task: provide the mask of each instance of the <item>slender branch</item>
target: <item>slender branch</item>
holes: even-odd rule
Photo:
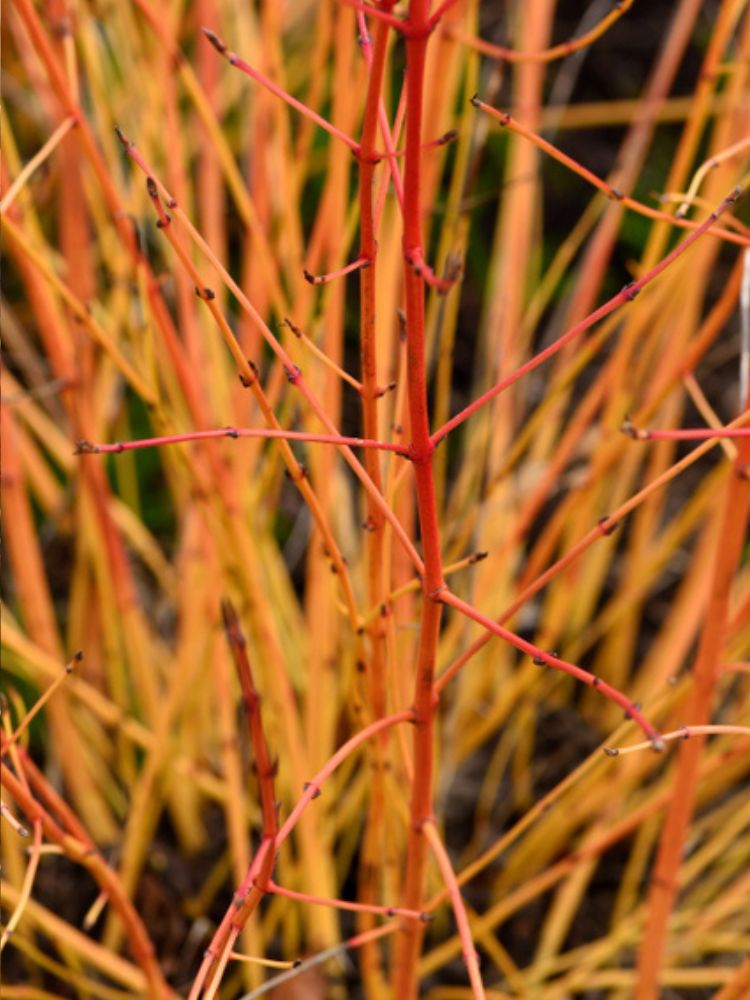
[[[306,281],[314,286],[325,285],[337,279],[359,270],[370,266],[372,262],[371,258],[361,256],[347,265],[334,271],[319,275],[315,275],[304,269],[304,276]]]
[[[10,826],[17,835],[23,838],[29,838],[29,829],[26,827],[16,819],[5,802],[0,802],[0,814]]]
[[[750,441],[746,438],[740,443],[732,474],[726,482],[722,504],[716,515],[717,527],[713,565],[710,571],[710,586],[697,649],[691,669],[692,690],[686,710],[687,716],[695,726],[706,725],[710,719],[719,681],[721,658],[729,626],[733,581],[741,569],[750,517]],[[640,943],[634,997],[638,1000],[650,1000],[655,994],[666,947],[669,919],[675,903],[680,871],[683,864],[691,817],[696,804],[700,768],[705,739],[701,736],[681,746],[670,790],[670,801],[660,835],[646,907],[645,930]]]
[[[622,432],[636,441],[661,440],[671,440],[698,441],[720,439],[736,439],[750,436],[750,427],[743,426],[678,429],[640,429],[634,426],[630,421],[626,421],[621,428]],[[743,417],[750,421],[750,410]]]
[[[229,956],[230,960],[240,962],[257,965],[265,968],[289,970],[298,968],[301,960],[297,959],[293,960],[277,960],[248,955],[235,951],[230,951]]]
[[[705,161],[697,170],[680,205],[676,212],[677,217],[684,217],[689,210],[690,204],[694,202],[698,190],[705,176],[712,170],[717,168],[724,162],[750,146],[750,138],[744,138]]]
[[[633,719],[646,735],[655,751],[660,752],[664,750],[664,743],[660,734],[642,714],[638,706],[629,699],[625,695],[602,679],[578,666],[542,649],[511,632],[458,597],[445,587],[437,597],[441,602],[454,608],[528,655],[539,665],[546,665],[566,673],[600,692],[604,696],[622,708],[628,717]]]
[[[275,856],[273,839],[264,836],[258,849],[241,884],[234,894],[233,899],[204,954],[198,973],[192,984],[187,1000],[197,1000],[207,981],[208,985],[205,995],[206,999],[214,994],[220,982],[235,941],[253,911],[266,891],[256,881],[262,872],[267,877]]]
[[[167,984],[155,959],[153,946],[146,929],[132,903],[125,895],[116,872],[108,866],[98,852],[90,850],[89,846],[62,830],[6,766],[1,765],[0,774],[3,785],[32,822],[40,821],[48,838],[61,847],[67,856],[88,869],[102,889],[106,890],[126,929],[133,954],[148,980],[154,998],[173,998],[174,994]]]
[[[278,829],[276,799],[274,788],[275,767],[270,758],[263,726],[259,695],[254,682],[245,638],[240,627],[238,616],[231,602],[226,598],[222,603],[222,616],[227,637],[241,688],[255,760],[255,769],[260,789],[264,837],[274,842]],[[269,849],[270,866],[258,879],[264,890],[268,882],[273,865],[273,852]]]
[[[84,454],[119,453],[169,445],[186,443],[198,440],[249,438],[294,441],[376,449],[394,452],[406,458],[410,457],[409,448],[402,445],[362,438],[309,433],[282,429],[264,428],[243,428],[228,427],[218,429],[195,431],[157,437],[99,444],[83,440],[76,442],[75,454],[80,455]]]
[[[596,41],[629,10],[634,0],[620,0],[615,5],[614,9],[610,11],[591,29],[581,36],[542,50],[525,52],[496,45],[479,38],[464,33],[453,27],[446,32],[448,36],[491,58],[501,59],[507,62],[516,63],[532,62],[545,63],[565,58]]]
[[[626,517],[659,489],[665,486],[717,445],[718,439],[709,439],[699,445],[690,453],[662,473],[622,504],[613,512],[605,516],[563,555],[526,586],[496,619],[497,625],[507,621],[552,580],[573,563],[594,543],[609,536]],[[438,695],[463,668],[492,638],[491,633],[486,632],[479,637],[452,663],[440,674],[435,683],[435,690]]]
[[[294,968],[269,980],[261,986],[242,996],[239,1000],[254,1000],[269,993],[278,987],[313,968],[341,955],[347,951],[352,950],[393,933],[398,930],[398,922],[394,921],[352,937],[339,944],[323,950],[309,958],[295,964]]]
[[[423,833],[435,856],[451,901],[461,941],[464,960],[469,974],[473,997],[477,1000],[483,1000],[485,993],[479,966],[479,958],[473,943],[472,934],[458,882],[447,852],[439,836],[434,821],[428,820],[423,826]]]
[[[461,276],[461,267],[459,262],[453,260],[449,261],[448,273],[442,278],[436,275],[433,269],[426,263],[421,248],[413,248],[409,253],[407,260],[416,273],[420,275],[428,286],[443,294],[447,293],[458,281]]]
[[[165,186],[153,172],[133,142],[118,128],[117,134],[129,156],[149,178],[153,179],[165,197],[168,206],[186,227],[191,236],[204,252],[280,361],[313,412],[330,433],[338,436],[338,429],[316,397],[308,387],[303,375],[243,291],[192,224],[187,216]],[[424,571],[423,562],[407,533],[369,476],[366,470],[347,446],[342,446],[342,454],[352,470],[371,495],[420,574]],[[248,384],[254,386],[256,381],[254,372],[248,368],[248,362],[241,354],[237,355],[238,345],[215,301],[199,280],[195,286],[202,290],[201,296],[219,325],[223,336]],[[180,253],[179,243],[170,239],[171,226],[163,230],[186,268],[195,276],[195,270],[188,255]],[[309,493],[305,497],[314,509],[314,500]],[[271,411],[266,407],[267,419],[271,419]]]
[[[359,255],[372,265],[362,269],[359,276],[359,349],[362,384],[361,391],[362,426],[365,436],[378,436],[378,400],[380,392],[378,379],[376,313],[378,245],[376,237],[377,225],[374,203],[375,160],[374,147],[379,117],[386,147],[394,151],[382,98],[389,34],[388,26],[382,22],[377,23],[374,45],[361,12],[357,16],[362,53],[368,72],[368,83],[361,134],[361,155],[359,159]],[[382,732],[371,749],[371,779],[366,820],[362,838],[358,879],[358,898],[367,909],[362,910],[358,926],[360,931],[371,930],[375,922],[367,915],[378,898],[378,869],[382,853],[386,805],[384,763],[388,733]],[[379,508],[366,496],[366,523],[368,528],[365,546],[368,603],[382,607],[385,587],[385,523]],[[369,661],[367,665],[367,687],[372,717],[379,718],[387,712],[386,680],[387,652],[382,615],[364,623],[369,639]],[[365,992],[377,996],[383,992],[382,956],[374,941],[363,944],[360,961]],[[372,451],[364,454],[365,468],[378,489],[382,489],[381,457]],[[395,183],[398,176],[398,167],[392,155],[388,163]]]
[[[41,822],[38,818],[33,825],[34,829],[33,840],[30,850],[30,858],[25,872],[18,899],[12,913],[7,922],[0,936],[0,952],[2,952],[20,922],[31,895],[41,855],[42,839],[43,832]]]
[[[601,179],[591,171],[512,117],[509,113],[498,111],[475,96],[471,100],[472,104],[496,120],[502,126],[526,139],[542,151],[567,167],[603,193],[611,200],[647,218],[665,222],[678,228],[694,230],[701,224],[677,215],[673,215],[646,205],[626,195],[608,182]],[[715,227],[712,231],[712,235],[741,246],[750,246],[750,240],[745,236],[720,227]]]
[[[215,990],[235,940],[253,909],[267,890],[258,883],[259,876],[264,873],[268,877],[279,848],[292,832],[309,803],[322,794],[322,785],[345,759],[359,747],[380,732],[403,722],[415,722],[414,711],[408,710],[375,721],[353,736],[334,753],[314,777],[306,783],[302,796],[275,837],[264,836],[260,846],[240,887],[236,890],[233,901],[215,932],[197,975],[192,984],[188,1000],[197,1000],[206,981],[211,977],[209,991]]]
[[[588,316],[577,323],[548,347],[541,351],[509,375],[501,380],[448,421],[439,429],[432,434],[431,441],[435,446],[460,425],[508,387],[555,355],[566,345],[622,305],[632,302],[642,289],[652,282],[714,225],[720,216],[736,205],[743,193],[743,188],[738,186],[722,201],[718,208],[681,243],[677,246],[656,265],[640,278],[624,286],[622,290]]]
[[[347,758],[360,746],[379,733],[401,723],[414,723],[416,719],[415,712],[410,709],[377,720],[364,728],[352,737],[335,752],[311,780],[307,782],[302,795],[280,830],[277,839],[277,846],[281,845],[288,837],[296,825],[302,813],[310,803],[322,794],[322,785],[338,767]]]
[[[268,884],[268,892],[301,902],[354,912],[364,912],[388,917],[405,916],[414,919],[423,919],[423,912],[410,910],[399,907],[390,907],[344,900],[323,898],[283,887],[271,880]]]
[[[34,718],[68,677],[74,672],[75,668],[83,659],[83,653],[79,650],[66,665],[64,671],[43,693],[8,737],[4,743],[4,747],[16,742]]]
[[[685,741],[696,735],[750,735],[750,727],[742,726],[718,724],[707,724],[692,726],[685,725],[676,730],[662,734],[662,740],[666,743],[679,740]],[[625,747],[604,747],[603,750],[606,755],[612,757],[622,756],[631,753],[650,748],[652,744],[648,742],[643,742]]]
[[[203,33],[215,49],[226,58],[231,65],[237,68],[260,84],[270,92],[281,99],[290,106],[314,122],[331,135],[344,143],[358,156],[360,148],[359,144],[353,139],[302,102],[292,96],[228,48],[218,35],[207,27],[203,27]]]
[[[307,334],[289,318],[286,316],[282,322],[294,335],[301,342],[324,364],[334,372],[340,378],[348,384],[360,394],[362,391],[362,384],[334,361],[322,350],[318,346]]]
[[[4,214],[8,210],[19,193],[24,187],[32,175],[45,161],[73,127],[77,124],[77,118],[71,115],[65,118],[35,155],[28,161],[8,188],[0,201],[0,214]]]
[[[211,976],[210,985],[206,993],[208,999],[218,987],[236,939],[268,888],[276,857],[276,843],[278,823],[274,781],[276,769],[269,756],[260,709],[260,697],[255,686],[246,644],[235,609],[229,600],[222,601],[222,616],[229,645],[241,688],[255,760],[255,766],[260,792],[263,836],[261,845],[212,940],[198,977],[193,985],[191,996],[201,987],[205,977]]]

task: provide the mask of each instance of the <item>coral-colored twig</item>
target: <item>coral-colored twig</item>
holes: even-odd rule
[[[469,974],[473,997],[477,1000],[482,1000],[485,996],[479,965],[479,958],[473,943],[471,930],[458,883],[450,859],[437,831],[434,821],[428,820],[423,826],[423,833],[435,856],[451,901],[461,941],[464,960]]]
[[[226,598],[222,603],[222,615],[228,642],[240,683],[255,760],[255,766],[260,792],[262,820],[262,843],[211,941],[200,970],[191,990],[191,996],[197,996],[205,980],[209,983],[205,998],[212,997],[217,990],[237,938],[268,888],[270,878],[276,859],[276,843],[278,824],[274,779],[276,769],[269,756],[260,709],[260,698],[254,683],[246,642],[234,606]]]
[[[560,351],[564,346],[622,305],[633,301],[640,291],[654,280],[705,233],[709,231],[720,217],[737,203],[743,192],[743,188],[737,187],[725,198],[711,216],[698,226],[683,242],[679,244],[656,265],[640,278],[624,286],[622,290],[584,319],[578,322],[552,344],[537,354],[509,375],[501,380],[453,417],[432,434],[431,441],[436,445],[467,419],[507,388]]]
[[[505,609],[496,621],[501,624],[512,616],[557,576],[576,561],[592,544],[611,535],[620,523],[659,489],[665,486],[702,457],[717,443],[717,439],[710,439],[700,444],[687,455],[661,474],[632,496],[610,514],[603,517],[563,555],[527,585]],[[455,661],[440,674],[435,683],[435,690],[439,694],[463,668],[491,639],[491,634],[486,632],[475,640]]]
[[[15,743],[26,728],[57,690],[74,671],[76,666],[83,660],[83,653],[79,650],[66,665],[64,671],[43,693],[18,724],[12,734],[8,736],[4,746]]]
[[[522,63],[527,62],[546,63],[567,57],[597,40],[630,9],[634,0],[619,0],[613,10],[609,11],[594,27],[581,36],[541,50],[526,52],[495,45],[482,39],[468,35],[452,26],[447,32],[448,36],[474,49],[487,56],[513,63]]]
[[[664,742],[660,733],[642,714],[639,707],[618,690],[597,676],[570,662],[563,660],[554,654],[543,650],[500,625],[458,597],[445,587],[437,597],[441,602],[453,607],[491,632],[532,657],[535,663],[548,666],[566,673],[600,692],[604,696],[621,707],[643,731],[648,738],[653,749],[660,752],[664,749]]]
[[[750,427],[734,426],[736,427],[672,429],[640,429],[634,426],[630,421],[625,421],[621,428],[622,432],[636,441],[661,440],[672,440],[695,441],[718,439],[734,439],[750,436]],[[750,420],[750,412],[746,415]]]
[[[277,840],[279,846],[286,840],[296,825],[300,816],[307,806],[322,793],[322,785],[346,758],[360,746],[379,733],[401,723],[415,723],[415,712],[410,709],[379,719],[367,726],[352,737],[335,752],[313,778],[306,783],[303,794],[280,829]]]
[[[408,458],[410,449],[402,445],[363,438],[318,434],[280,429],[264,428],[243,428],[228,427],[224,428],[192,432],[142,439],[135,439],[112,443],[94,443],[84,440],[76,442],[75,455],[90,454],[118,453],[162,446],[187,443],[198,440],[227,439],[238,439],[242,438],[296,441],[375,449],[390,451]]]
[[[347,265],[334,271],[319,275],[315,275],[305,269],[303,273],[306,281],[314,286],[327,284],[336,279],[370,266],[372,262],[371,258],[365,257],[360,257]]]
[[[204,26],[203,33],[216,50],[227,59],[231,66],[235,66],[300,113],[309,118],[334,137],[345,143],[355,154],[359,154],[359,144],[353,139],[306,105],[289,94],[258,70],[251,66],[237,54],[231,51],[217,34]]]
[[[261,334],[284,366],[290,380],[300,392],[318,418],[330,433],[338,436],[338,429],[309,388],[302,374],[254,307],[241,288],[211,251],[205,241],[197,232],[163,183],[158,179],[136,146],[119,128],[117,134],[128,155],[149,178],[153,179],[164,196],[168,207],[178,214],[189,230],[190,234],[207,254],[238,301],[257,326]],[[365,470],[347,446],[342,446],[342,454],[392,527],[396,536],[404,547],[420,574],[423,570],[423,562],[407,533]],[[218,322],[223,335],[249,385],[254,385],[255,373],[249,369],[247,360],[237,353],[238,345],[216,305],[214,295],[200,283],[196,283],[202,297]],[[188,255],[182,253],[177,241],[169,240],[192,276],[195,271]],[[169,239],[171,227],[167,226],[164,230]]]
[[[417,247],[407,251],[407,261],[416,273],[420,275],[428,286],[443,294],[447,293],[459,280],[461,275],[461,267],[458,261],[449,261],[448,273],[442,278],[435,274],[434,270],[425,262],[422,249]]]
[[[526,139],[549,156],[561,163],[603,193],[611,200],[645,217],[665,222],[678,228],[689,229],[696,229],[700,224],[677,215],[671,215],[661,210],[650,207],[625,194],[560,150],[551,143],[523,125],[506,112],[499,111],[475,96],[471,100],[472,104],[492,117],[502,126]],[[711,234],[742,246],[749,246],[750,242],[746,236],[732,232],[721,227],[714,227]]]
[[[666,743],[679,740],[687,740],[695,735],[741,735],[746,736],[750,735],[750,727],[742,726],[718,724],[707,724],[692,726],[685,725],[676,730],[662,734],[662,740]],[[642,742],[625,747],[604,747],[603,750],[606,755],[612,757],[622,756],[631,753],[650,748],[651,742]]]
[[[324,364],[338,375],[341,379],[349,384],[360,394],[362,390],[362,385],[360,381],[355,378],[331,359],[318,346],[307,334],[289,318],[286,316],[282,322],[294,335],[297,339],[301,342]]]
[[[58,126],[49,138],[33,157],[29,160],[9,187],[0,200],[0,213],[4,214],[10,207],[17,196],[33,174],[45,161],[73,127],[77,124],[77,117],[68,115]]]
[[[398,907],[390,907],[337,899],[328,899],[293,890],[280,886],[272,880],[268,883],[268,892],[302,902],[354,912],[365,912],[388,917],[405,916],[414,919],[423,919],[422,911],[413,911]]]
[[[339,0],[343,5],[351,7],[364,14],[372,17],[386,25],[406,35],[408,34],[408,25],[405,20],[389,12],[389,10],[378,8],[366,3],[361,0]]]

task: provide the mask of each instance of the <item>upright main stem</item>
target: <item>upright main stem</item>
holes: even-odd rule
[[[693,691],[685,716],[691,725],[701,726],[710,720],[720,673],[720,665],[729,627],[732,586],[741,563],[750,512],[750,440],[742,438],[727,486],[716,545],[712,585],[698,649],[692,671]],[[644,933],[640,950],[634,995],[637,1000],[654,1000],[659,994],[659,980],[669,933],[669,922],[679,891],[681,870],[699,783],[699,775],[706,739],[700,735],[682,744],[672,790],[651,878]]]
[[[414,777],[412,789],[403,906],[417,911],[421,908],[427,848],[422,826],[432,816],[433,728],[436,699],[433,686],[436,650],[442,610],[437,600],[444,585],[432,457],[434,449],[430,436],[425,363],[424,280],[410,261],[423,259],[420,202],[422,110],[426,48],[429,35],[429,0],[412,0],[407,21],[407,89],[403,251],[404,255],[407,341],[407,377],[412,453],[415,474],[417,503],[424,562],[422,609],[415,687]],[[396,945],[394,973],[394,994],[401,1000],[408,1000],[417,994],[417,966],[423,926],[416,920],[406,920]]]

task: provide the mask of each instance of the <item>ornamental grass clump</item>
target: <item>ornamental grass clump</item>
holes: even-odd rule
[[[635,3],[592,4],[577,23],[554,4],[338,0],[290,4],[16,3],[7,13],[2,214],[5,247],[2,494],[7,555],[3,612],[3,939],[8,997],[431,997],[741,998],[750,988],[748,895],[750,734],[748,513],[750,508],[750,233],[742,212],[750,159],[750,16],[745,5],[721,0],[709,21],[695,0],[645,10]]]

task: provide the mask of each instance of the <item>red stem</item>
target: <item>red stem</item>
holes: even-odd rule
[[[275,840],[278,829],[274,780],[276,769],[270,758],[264,733],[260,708],[260,697],[254,683],[245,638],[242,632],[235,609],[229,600],[223,600],[222,605],[222,614],[227,637],[241,688],[255,760],[255,770],[259,785],[263,823],[263,835],[271,841]],[[265,890],[270,874],[270,869],[261,887]]]
[[[404,221],[403,246],[405,273],[407,352],[407,385],[418,515],[422,541],[424,562],[422,611],[416,669],[414,703],[415,722],[414,747],[414,779],[412,788],[404,890],[404,907],[419,910],[424,886],[427,846],[422,830],[423,825],[432,815],[433,753],[433,732],[436,703],[433,690],[436,651],[441,619],[441,607],[437,599],[444,585],[438,517],[432,462],[434,446],[430,439],[425,360],[424,276],[413,268],[412,261],[423,257],[421,222],[422,210],[420,197],[422,112],[426,47],[430,29],[428,0],[412,0],[407,21],[406,140],[403,217]],[[409,1000],[417,994],[417,964],[424,925],[405,919],[396,945],[393,993],[402,1000]]]

